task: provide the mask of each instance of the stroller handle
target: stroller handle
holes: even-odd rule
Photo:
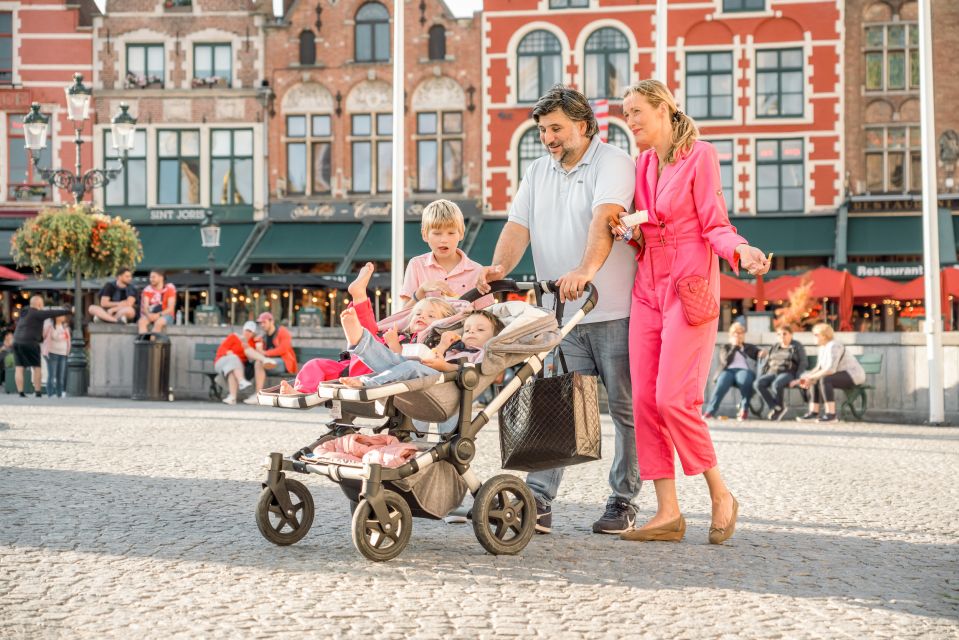
[[[534,288],[538,299],[545,293],[557,293],[556,280],[517,283],[511,279],[502,279],[490,282],[490,294],[503,293],[522,293]],[[591,312],[598,302],[598,292],[592,283],[587,283],[584,292],[588,297],[582,308],[585,315]],[[464,293],[459,299],[470,302],[474,302],[485,295],[474,288]]]

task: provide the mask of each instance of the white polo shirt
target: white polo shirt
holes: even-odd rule
[[[568,172],[549,155],[537,159],[528,168],[510,208],[508,220],[526,227],[530,234],[530,242],[537,280],[555,280],[580,265],[585,251],[594,209],[601,204],[616,204],[628,211],[632,210],[635,187],[635,163],[625,152],[615,146],[602,142],[597,134],[580,162]],[[636,271],[635,248],[615,240],[610,254],[592,282],[599,292],[598,305],[582,322],[597,322],[629,317],[632,288]],[[567,305],[566,319],[582,305],[580,300]]]

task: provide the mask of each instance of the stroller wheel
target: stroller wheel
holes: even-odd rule
[[[271,542],[278,545],[289,545],[297,542],[304,537],[311,527],[314,517],[314,505],[312,497],[306,486],[297,480],[285,479],[284,484],[293,508],[293,514],[285,514],[270,487],[265,487],[261,493],[256,508],[256,523],[262,535]]]
[[[536,512],[535,499],[529,487],[518,477],[507,474],[502,474],[493,477],[483,484],[475,496],[473,508],[473,524],[475,535],[482,546],[490,553],[496,555],[513,555],[523,550],[533,536],[536,522]]]
[[[412,526],[412,514],[407,502],[394,491],[384,490],[383,495],[390,521],[388,529],[378,520],[369,501],[364,498],[358,504],[353,514],[352,525],[352,539],[357,550],[368,559],[375,561],[385,561],[393,559],[400,554],[409,542]]]

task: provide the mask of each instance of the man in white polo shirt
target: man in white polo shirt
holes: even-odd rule
[[[485,294],[489,289],[487,282],[503,278],[513,270],[531,244],[537,280],[558,280],[561,298],[567,302],[567,319],[581,306],[579,299],[587,282],[592,282],[599,294],[597,307],[563,340],[562,348],[569,370],[598,375],[607,389],[611,417],[615,425],[615,453],[608,480],[612,490],[603,516],[592,525],[595,533],[619,533],[632,525],[637,511],[633,501],[641,488],[635,445],[628,349],[630,298],[636,270],[635,250],[621,242],[614,243],[608,224],[609,216],[631,209],[635,190],[635,164],[625,152],[600,140],[596,120],[584,94],[557,84],[535,104],[532,114],[549,154],[534,161],[525,173],[496,246],[492,266],[483,269],[476,285]],[[537,499],[537,532],[549,533],[552,520],[552,506],[563,475],[563,468],[530,473],[526,480]]]

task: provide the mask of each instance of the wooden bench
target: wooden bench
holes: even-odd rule
[[[844,415],[848,411],[856,420],[861,420],[866,412],[868,405],[867,391],[876,389],[872,384],[864,383],[845,391],[845,398],[839,409],[840,415]],[[881,353],[866,353],[855,356],[867,375],[877,375],[881,373],[883,356]],[[818,360],[817,355],[808,355],[808,369],[814,369]]]
[[[224,389],[220,382],[219,374],[212,367],[219,344],[215,343],[196,343],[194,349],[194,359],[202,364],[202,368],[189,369],[188,372],[205,376],[209,379],[209,398],[214,401],[221,401],[224,396]],[[294,347],[298,365],[301,366],[310,359],[319,358],[338,359],[343,350],[335,348],[321,347]],[[292,375],[286,372],[275,374],[267,371],[267,379],[278,384],[279,380]]]

